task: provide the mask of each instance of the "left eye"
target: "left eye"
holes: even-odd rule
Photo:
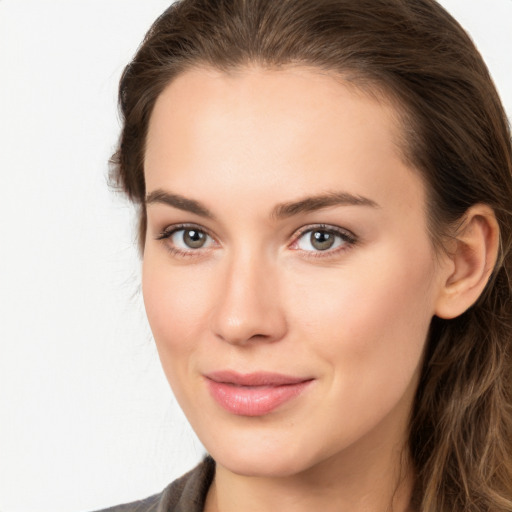
[[[316,228],[303,232],[296,242],[296,248],[305,251],[323,252],[335,249],[344,245],[353,243],[353,239],[347,234],[330,229]]]

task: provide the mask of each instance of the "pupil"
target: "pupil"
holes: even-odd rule
[[[313,247],[319,250],[326,250],[332,247],[334,243],[334,236],[330,233],[323,231],[316,231],[311,234],[311,243]]]
[[[202,232],[195,230],[187,230],[184,234],[184,240],[185,244],[191,248],[199,248],[203,246],[205,242],[205,236]]]

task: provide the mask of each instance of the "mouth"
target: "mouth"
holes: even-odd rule
[[[212,397],[222,408],[235,415],[248,416],[262,416],[269,413],[298,396],[313,382],[313,378],[294,377],[275,373],[261,372],[246,374],[241,374],[230,371],[220,371],[205,375],[206,382]]]

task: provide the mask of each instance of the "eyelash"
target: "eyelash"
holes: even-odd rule
[[[358,241],[357,237],[350,231],[331,225],[319,224],[317,225],[309,225],[299,229],[293,237],[293,241],[289,246],[293,250],[300,251],[305,257],[312,258],[327,258],[337,254],[351,249]],[[341,244],[333,249],[319,250],[304,250],[296,247],[301,238],[308,233],[323,232],[332,235],[341,239]],[[208,233],[203,227],[193,224],[180,224],[167,227],[156,237],[156,240],[164,242],[169,239],[178,232],[188,230],[200,232],[208,237],[215,242],[215,238]],[[205,251],[211,250],[211,247],[184,250],[171,245],[165,242],[165,247],[172,255],[180,257],[196,257]]]
[[[311,258],[328,258],[351,249],[358,241],[357,237],[351,232],[345,229],[340,228],[336,226],[321,224],[316,225],[309,225],[300,229],[294,237],[294,240],[290,246],[294,250],[301,251],[304,256]],[[314,232],[323,232],[341,239],[341,244],[333,249],[329,248],[325,250],[303,250],[295,247],[304,235],[316,233]]]
[[[187,231],[185,230],[196,231],[202,233],[211,239],[215,240],[203,227],[193,224],[180,224],[167,227],[156,237],[156,240],[164,242],[170,239],[175,234],[180,231]],[[174,256],[183,257],[197,257],[200,249],[195,249],[191,248],[188,250],[181,249],[171,245],[168,243],[164,243],[165,248]],[[201,248],[204,250],[208,250],[210,248]]]

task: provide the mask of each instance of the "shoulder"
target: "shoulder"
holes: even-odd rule
[[[96,512],[202,512],[207,493],[214,476],[215,468],[215,463],[210,457],[206,457],[198,466],[178,479],[174,481],[160,493],[138,501],[108,508]]]
[[[158,512],[158,506],[161,501],[162,496],[163,492],[142,500],[130,503],[128,503],[111,507],[95,512]]]

